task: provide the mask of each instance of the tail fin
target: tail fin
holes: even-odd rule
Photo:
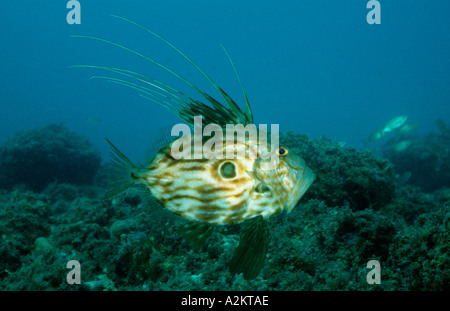
[[[108,189],[104,195],[102,199],[107,199],[112,197],[120,193],[135,184],[136,180],[134,177],[135,173],[138,169],[129,159],[106,138],[105,139],[110,145],[111,149],[110,153],[111,159],[111,166],[109,170],[110,178],[108,184]]]

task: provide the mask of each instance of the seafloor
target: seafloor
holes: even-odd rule
[[[346,147],[324,138],[316,140],[290,132],[282,136],[282,143],[302,156],[318,177],[292,213],[273,216],[270,222],[270,242],[265,266],[258,277],[247,282],[241,275],[229,275],[228,263],[238,243],[240,225],[222,226],[214,232],[206,247],[200,251],[194,250],[178,232],[177,225],[183,221],[160,207],[148,202],[140,189],[131,189],[111,200],[101,200],[106,184],[106,176],[99,154],[86,139],[60,125],[52,125],[42,128],[20,132],[6,141],[0,149],[0,290],[450,290],[450,134],[446,131],[426,136],[412,135],[409,147],[403,150],[391,148],[392,142],[383,147],[383,158],[370,151]],[[381,265],[381,284],[368,284],[366,277],[370,270],[365,265],[375,258]],[[71,259],[81,263],[81,284],[67,284],[66,277],[70,270],[66,266]]]

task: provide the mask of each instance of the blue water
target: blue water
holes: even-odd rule
[[[147,74],[189,92],[180,82],[154,65],[116,47],[92,40],[69,37],[73,35],[97,36],[128,46],[168,66],[214,97],[218,95],[206,80],[185,60],[161,42],[140,29],[108,15],[115,14],[134,20],[164,37],[186,53],[239,103],[243,103],[242,93],[226,56],[219,45],[225,46],[235,64],[253,109],[256,123],[279,124],[281,131],[290,130],[316,138],[322,136],[357,147],[364,147],[364,141],[372,132],[397,115],[408,114],[409,121],[417,122],[417,133],[437,131],[433,120],[441,118],[448,124],[450,120],[450,1],[407,1],[381,0],[381,25],[369,25],[366,21],[366,1],[262,1],[206,1],[81,1],[81,25],[69,25],[66,21],[66,1],[5,1],[0,8],[0,76],[2,84],[0,88],[0,143],[17,131],[62,121],[71,129],[87,136],[106,158],[108,146],[102,137],[107,137],[134,160],[140,160],[159,129],[173,125],[180,121],[163,108],[137,95],[136,91],[100,80],[88,80],[92,76],[104,73],[90,69],[70,68],[71,65],[90,64],[121,67]]]

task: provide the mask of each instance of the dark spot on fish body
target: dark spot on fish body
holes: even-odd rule
[[[206,170],[204,167],[200,166],[190,166],[192,167],[185,166],[181,166],[179,169],[179,171],[194,172],[202,172]]]
[[[243,218],[244,213],[239,213],[241,214],[235,214],[227,216],[223,221],[223,223],[230,224],[240,223],[241,222],[245,220],[244,216]]]
[[[195,210],[199,212],[200,213],[206,213],[219,212],[224,209],[223,208],[223,207],[213,204],[201,204],[203,205],[199,205]]]
[[[212,193],[221,192],[230,192],[234,190],[236,188],[226,187],[220,187],[222,186],[217,187],[205,186],[207,187],[198,188],[196,189],[197,193],[201,194],[202,195],[207,195]]]
[[[162,188],[162,193],[166,193],[174,183],[174,180],[168,179],[158,179],[154,177],[153,176],[151,180],[146,180],[146,185],[149,191],[152,192],[152,189],[158,188]]]
[[[202,178],[196,177],[192,177],[190,178],[186,178],[185,177],[184,182],[187,184],[195,182],[201,182],[199,183],[203,182],[204,184],[205,180]]]
[[[193,163],[204,163],[210,161],[207,159],[176,159],[172,158],[168,160],[172,160],[168,163],[168,167],[173,167],[173,166],[186,164]]]
[[[228,207],[227,209],[232,211],[236,211],[241,209],[247,205],[247,200],[241,200],[240,202],[234,205]]]
[[[174,180],[169,180],[162,182],[162,179],[159,183],[160,186],[166,189],[167,189],[173,185],[174,184]]]
[[[157,155],[151,160],[148,168],[153,170],[170,161],[171,162],[176,161],[173,157],[169,156],[167,156],[167,154],[163,152],[159,152],[161,153],[157,153]]]
[[[236,186],[241,186],[251,181],[251,179],[247,177],[238,177],[240,178],[236,178],[228,181],[229,182]]]
[[[272,203],[267,201],[261,201],[263,202],[258,202],[258,207],[268,207],[272,205]]]
[[[166,161],[168,160],[161,159],[155,163],[154,164],[152,160],[151,164],[148,166],[148,170],[155,170],[161,166],[165,161]]]
[[[189,186],[183,185],[185,186],[181,186],[176,188],[165,189],[164,193],[174,193],[182,191],[185,191],[191,189]]]
[[[179,194],[175,194],[166,199],[166,203],[170,203],[173,201],[182,201],[184,200],[189,201],[193,201],[198,202],[197,207],[198,210],[206,210],[204,211],[218,210],[226,208],[226,206],[221,206],[214,204],[214,202],[222,199],[226,197],[225,196],[217,195],[219,196],[209,197],[199,197],[192,195]],[[192,202],[189,203],[192,204]]]
[[[212,213],[197,213],[195,217],[201,221],[206,222],[212,222],[221,216],[220,214]]]
[[[249,193],[249,189],[245,189],[239,193],[231,195],[230,196],[231,198],[235,198],[238,199],[244,196],[244,193],[245,195],[248,191]]]

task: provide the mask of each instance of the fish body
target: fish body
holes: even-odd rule
[[[381,128],[375,131],[369,136],[368,141],[370,142],[374,142],[380,139],[386,135],[386,134],[391,132],[399,128],[401,133],[405,133],[410,131],[413,129],[413,125],[405,124],[407,117],[406,115],[402,115],[394,118],[389,121]]]
[[[411,132],[416,127],[416,123],[406,123],[400,127],[398,131],[400,132],[398,133],[405,134]]]
[[[372,142],[376,141],[382,137],[384,136],[384,132],[380,130],[378,130],[374,132],[369,136],[369,141]]]
[[[397,143],[393,148],[394,151],[396,152],[400,152],[406,150],[412,143],[412,141],[408,139],[407,140],[403,140]]]
[[[402,115],[392,119],[386,124],[382,130],[383,133],[387,133],[392,131],[400,127],[406,123],[407,117],[406,115]]]
[[[252,159],[248,153],[260,142],[247,140],[245,143],[235,142],[233,146],[237,155],[239,150],[245,150],[244,157],[230,158],[208,158],[204,156],[199,159],[175,159],[172,155],[172,142],[160,149],[146,168],[137,168],[127,159],[128,166],[122,168],[119,174],[129,171],[129,180],[125,179],[121,185],[140,183],[145,185],[154,198],[164,207],[176,214],[189,220],[217,224],[239,223],[257,216],[268,217],[279,213],[284,210],[290,213],[316,177],[313,171],[307,166],[302,158],[292,153],[286,155],[280,159],[275,169],[265,169],[271,159],[263,159],[258,153],[256,158]],[[119,158],[127,157],[116,152]],[[117,191],[114,187],[112,191],[113,196]],[[284,146],[280,150],[288,150]],[[225,139],[222,146],[226,145]],[[194,145],[194,137],[191,144]],[[121,164],[116,163],[116,167]]]
[[[131,178],[131,182],[144,184],[155,199],[163,206],[174,213],[189,220],[219,224],[239,223],[257,216],[266,217],[277,214],[283,210],[291,211],[314,179],[314,174],[311,169],[306,166],[303,160],[292,155],[287,160],[283,159],[275,170],[263,170],[265,160],[259,157],[253,160],[249,157],[229,159],[206,158],[196,159],[175,159],[170,152],[173,142],[160,150],[150,162],[148,167],[139,169]],[[236,150],[241,148],[249,150],[249,144],[234,143]]]
[[[216,144],[214,152],[233,150],[232,157],[215,156],[207,152],[197,153],[195,136],[182,140],[191,155],[179,157],[174,151],[178,150],[179,139],[170,140],[158,150],[148,164],[143,167],[137,167],[116,147],[107,139],[111,147],[111,181],[109,190],[105,194],[104,199],[110,198],[136,184],[144,184],[151,196],[165,208],[189,221],[179,228],[185,238],[197,249],[204,246],[217,225],[242,223],[240,242],[230,262],[230,270],[231,274],[242,273],[247,280],[257,276],[264,265],[268,242],[269,228],[269,217],[284,211],[291,212],[300,199],[315,179],[315,175],[302,158],[272,140],[268,142],[265,149],[259,149],[261,141],[250,135],[244,139],[229,141],[224,137],[217,139],[223,144]],[[97,40],[120,48],[145,59],[169,72],[199,94],[208,104],[155,79],[142,74],[119,68],[85,65],[79,67],[99,69],[115,75],[115,77],[95,76],[107,81],[132,88],[151,101],[163,106],[186,122],[187,126],[205,130],[207,126],[214,125],[227,130],[229,125],[241,125],[246,127],[253,124],[253,115],[247,97],[228,53],[224,50],[234,70],[244,96],[244,110],[240,109],[233,99],[196,65],[192,60],[166,40],[141,25],[121,17],[113,16],[119,19],[137,26],[158,38],[177,52],[195,67],[212,85],[220,95],[225,105],[199,89],[190,82],[163,65],[144,55],[122,45],[99,38],[84,36],[75,36]],[[203,150],[207,149],[208,141],[203,139],[199,142]],[[200,125],[195,121],[196,117],[202,120]]]

